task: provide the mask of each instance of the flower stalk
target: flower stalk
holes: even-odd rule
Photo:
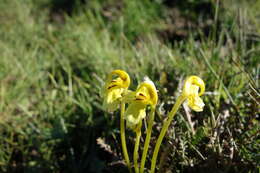
[[[176,102],[168,115],[168,118],[163,125],[162,129],[160,133],[157,141],[155,147],[152,158],[151,167],[151,172],[149,173],[154,173],[156,167],[156,163],[159,150],[164,137],[175,115],[183,102],[186,100],[188,101],[188,106],[195,111],[199,112],[203,110],[204,104],[202,100],[199,96],[200,96],[204,93],[205,89],[205,85],[203,81],[203,80],[196,76],[189,76],[184,83],[183,91],[181,95],[177,98]]]
[[[163,126],[157,141],[155,147],[152,158],[151,165],[151,173],[154,173],[156,165],[157,158],[160,147],[163,139],[174,116],[183,102],[184,102],[185,98],[182,96],[180,96],[177,100],[171,111],[168,116],[168,118],[163,125]]]
[[[140,141],[141,135],[141,131],[142,121],[140,121],[137,128],[136,129],[136,135],[135,144],[133,157],[134,161],[134,165],[135,173],[139,173],[139,169],[138,158],[139,157],[138,153]]]
[[[144,82],[142,82],[134,93],[134,96],[128,107],[126,111],[126,116],[125,116],[128,127],[135,131],[136,133],[135,145],[134,152],[134,161],[135,173],[139,173],[138,156],[138,150],[140,141],[142,120],[146,117],[146,107],[151,104],[151,110],[149,119],[149,123],[146,137],[145,141],[144,148],[141,160],[141,167],[140,171],[143,172],[147,153],[149,146],[152,129],[152,128],[154,117],[155,108],[157,103],[158,97],[157,92],[155,86],[153,82],[147,78],[145,78]]]
[[[144,171],[145,164],[147,156],[147,154],[151,138],[152,128],[154,120],[155,108],[155,106],[153,106],[151,107],[151,111],[150,113],[148,125],[147,132],[145,140],[144,147],[141,160],[140,173],[143,173]]]
[[[119,108],[119,104],[121,109],[120,114],[120,132],[121,142],[123,154],[125,160],[130,173],[131,173],[131,164],[129,158],[126,144],[125,133],[125,124],[124,120],[125,110],[125,102],[123,98],[128,91],[128,88],[130,84],[130,78],[128,74],[125,71],[121,70],[113,70],[108,76],[107,80],[103,89],[104,100],[103,104],[104,108],[110,112],[112,112]]]
[[[125,108],[125,104],[122,100],[121,104],[120,119],[120,128],[121,142],[123,154],[125,160],[130,173],[132,173],[130,160],[129,159],[126,143],[125,134],[125,125],[124,118]]]

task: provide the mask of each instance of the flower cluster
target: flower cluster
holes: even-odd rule
[[[126,121],[128,127],[134,130],[137,126],[140,121],[145,118],[146,114],[146,107],[149,105],[156,106],[158,98],[157,92],[154,84],[147,76],[144,80],[137,88],[136,91],[127,90],[130,84],[130,80],[129,75],[125,72],[121,70],[113,70],[109,75],[104,88],[104,101],[103,106],[107,111],[112,112],[119,108],[120,103],[123,101],[129,104],[128,108],[126,109],[125,116]]]
[[[158,100],[158,96],[156,88],[153,82],[147,77],[145,77],[144,81],[140,83],[135,91],[128,90],[130,83],[130,77],[125,71],[121,70],[114,70],[108,75],[107,80],[104,86],[103,91],[104,99],[103,106],[107,111],[112,112],[118,109],[121,104],[121,113],[120,128],[122,147],[124,156],[128,166],[130,173],[131,171],[131,166],[128,155],[127,150],[125,138],[125,134],[124,123],[126,122],[127,127],[133,130],[136,134],[135,147],[133,156],[135,172],[139,172],[143,173],[146,159],[147,155],[147,151],[149,146],[153,123],[154,115],[156,107]],[[183,90],[181,94],[177,99],[171,111],[169,112],[167,120],[164,123],[161,131],[155,146],[151,164],[151,173],[154,173],[155,169],[156,161],[159,149],[162,141],[171,122],[173,118],[180,106],[184,101],[188,101],[188,106],[193,110],[199,112],[203,111],[204,103],[200,96],[202,96],[205,91],[205,85],[202,79],[197,76],[189,76],[184,83]],[[140,170],[138,164],[138,151],[140,140],[141,134],[142,120],[146,117],[147,111],[147,106],[151,107],[149,118],[149,120],[144,147],[141,161]],[[125,104],[129,105],[125,111]]]

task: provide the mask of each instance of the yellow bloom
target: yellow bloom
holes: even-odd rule
[[[134,96],[127,109],[125,115],[127,126],[134,130],[135,130],[138,124],[146,115],[146,107],[147,105],[156,106],[158,98],[157,92],[155,86],[153,82],[147,78],[145,78],[145,81],[140,84],[137,89],[134,93]]]
[[[122,96],[129,86],[130,84],[130,78],[128,74],[125,71],[121,70],[113,70],[109,75],[104,88],[104,100],[103,104],[104,108],[110,112],[111,112],[115,111],[118,107],[120,103]]]
[[[200,97],[205,91],[205,85],[202,79],[196,76],[189,76],[184,83],[184,88],[182,94],[186,99],[187,97],[188,105],[189,107],[195,111],[199,112],[202,111],[205,104],[204,104],[202,99]]]

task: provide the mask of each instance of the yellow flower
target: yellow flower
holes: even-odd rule
[[[129,105],[126,111],[125,116],[127,124],[127,126],[134,130],[135,130],[138,124],[146,115],[146,107],[147,105],[156,106],[158,98],[157,92],[154,84],[150,79],[146,78],[145,78],[144,82],[143,82],[139,85],[137,89],[134,93],[134,96]]]
[[[129,76],[125,71],[121,70],[114,70],[109,74],[108,78],[104,87],[104,100],[103,104],[104,108],[110,112],[111,112],[115,111],[118,107],[120,103],[122,97],[125,91],[126,91],[130,84],[130,78]]]
[[[182,94],[186,99],[187,97],[188,105],[189,107],[195,111],[199,112],[202,111],[205,104],[204,104],[202,99],[200,97],[205,91],[205,85],[202,79],[196,76],[189,76],[184,83],[184,88]]]

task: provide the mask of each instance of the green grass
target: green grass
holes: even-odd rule
[[[128,72],[133,80],[130,89],[135,89],[136,85],[147,75],[154,81],[159,91],[160,102],[156,117],[156,125],[160,130],[162,120],[176,98],[179,83],[187,76],[193,74],[200,76],[206,83],[206,94],[203,98],[206,105],[203,113],[192,113],[196,133],[193,135],[183,110],[178,113],[163,145],[162,160],[158,167],[175,172],[191,171],[196,172],[207,172],[209,168],[217,172],[257,172],[260,158],[259,123],[259,83],[259,60],[260,54],[259,39],[260,29],[258,16],[259,2],[233,1],[221,2],[219,8],[215,1],[185,1],[193,6],[189,8],[182,4],[177,4],[180,16],[196,25],[195,29],[183,28],[188,35],[180,41],[163,37],[160,33],[166,33],[171,27],[171,11],[173,7],[160,1],[123,1],[119,3],[115,1],[96,1],[84,3],[76,0],[70,13],[57,9],[58,1],[44,0],[9,1],[5,0],[0,3],[0,172],[101,172],[105,170],[114,173],[113,169],[124,172],[109,165],[115,158],[120,159],[119,116],[106,113],[102,108],[102,100],[100,92],[106,76],[111,70],[119,68]],[[201,15],[195,9],[201,3],[210,3],[214,12],[208,28],[200,27]],[[107,145],[111,146],[113,152],[106,152],[96,141],[98,137],[102,137]],[[133,135],[128,131],[130,147],[134,144]],[[152,137],[156,139],[158,132],[155,127]],[[172,35],[179,35],[172,31]]]

